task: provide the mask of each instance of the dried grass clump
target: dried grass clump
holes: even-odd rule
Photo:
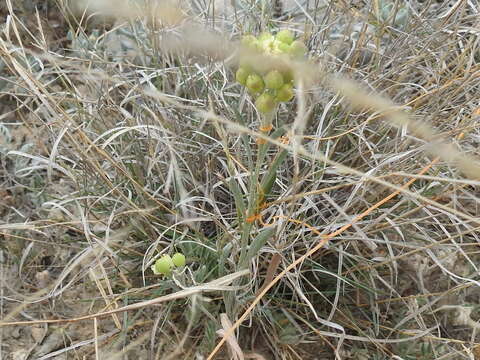
[[[48,359],[58,357],[115,359],[134,355],[139,358],[312,359],[316,358],[401,359],[473,358],[478,351],[476,305],[479,295],[478,263],[479,151],[479,52],[475,29],[479,11],[473,2],[458,1],[453,4],[375,1],[356,7],[344,2],[266,4],[242,2],[218,7],[219,3],[136,1],[76,3],[61,1],[36,2],[35,11],[8,0],[0,10],[6,20],[0,30],[0,181],[0,314],[0,350],[5,357]],[[241,35],[276,30],[287,27],[308,45],[309,55],[306,61],[285,60],[280,66],[296,69],[296,102],[281,104],[274,116],[272,134],[258,132],[260,119],[254,105],[234,79]],[[186,264],[158,277],[150,269],[157,259],[179,252],[186,256]],[[251,59],[259,64],[277,61],[261,54]]]

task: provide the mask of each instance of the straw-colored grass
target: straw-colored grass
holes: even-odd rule
[[[0,359],[475,359],[480,357],[478,302],[480,294],[478,255],[480,160],[479,103],[480,65],[478,5],[470,1],[443,2],[345,1],[291,2],[162,2],[154,0],[90,1],[6,1],[1,4],[0,56]],[[279,107],[271,134],[259,131],[260,117],[249,95],[234,79],[241,49],[238,40],[246,33],[276,32],[289,27],[309,48],[308,58],[296,62],[251,54],[254,63],[295,69],[296,99]],[[150,268],[162,255],[183,252],[188,264],[169,277],[154,275]]]

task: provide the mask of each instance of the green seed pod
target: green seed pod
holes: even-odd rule
[[[247,35],[242,38],[241,43],[244,47],[251,50],[256,52],[261,51],[262,47],[262,43],[258,40],[252,35]]]
[[[290,84],[284,84],[277,92],[275,100],[279,102],[287,102],[291,100],[294,96],[293,86]]]
[[[283,42],[279,42],[278,46],[277,44],[278,50],[282,53],[289,54],[291,46],[288,44]]]
[[[250,74],[250,72],[246,69],[243,67],[241,67],[237,70],[236,75],[236,81],[242,85],[246,86],[247,79]]]
[[[285,85],[286,84],[292,84],[294,81],[294,74],[292,70],[287,70],[282,73]]]
[[[168,254],[161,257],[161,258],[156,261],[154,266],[152,266],[152,269],[155,274],[158,274],[169,275],[173,266],[174,265],[171,257]]]
[[[264,87],[264,82],[261,76],[260,76],[256,74],[250,74],[247,78],[246,83],[246,87],[253,93],[259,93],[263,91]]]
[[[293,42],[290,47],[290,54],[294,57],[302,57],[306,55],[307,49],[304,43],[298,40],[297,40]]]
[[[175,253],[172,258],[172,260],[173,264],[177,267],[181,267],[185,266],[186,262],[186,260],[185,256],[181,253]]]
[[[241,44],[248,47],[250,47],[258,40],[252,35],[244,35],[241,40]]]
[[[267,88],[272,89],[279,89],[283,86],[284,82],[284,80],[282,74],[277,70],[272,70],[264,77],[265,85]]]
[[[276,35],[276,39],[288,45],[290,45],[294,40],[294,35],[291,31],[287,29],[282,29],[284,30],[280,30]]]
[[[274,39],[274,36],[268,32],[264,32],[258,37],[258,41],[261,42],[270,41]]]
[[[254,72],[254,69],[248,56],[242,56],[240,59],[239,64],[239,68],[243,68],[244,70],[250,74]]]
[[[259,96],[255,102],[255,105],[258,111],[262,113],[267,113],[271,112],[275,109],[276,103],[276,102],[274,98],[271,94],[265,92]]]

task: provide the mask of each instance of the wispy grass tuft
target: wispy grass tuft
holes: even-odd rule
[[[474,359],[480,346],[477,339],[479,194],[479,49],[475,30],[479,10],[473,2],[433,2],[367,1],[362,6],[347,2],[213,2],[103,1],[7,1],[1,4],[0,55],[0,357],[47,359],[64,355],[72,358],[229,359]],[[308,45],[308,58],[298,61],[248,53],[258,68],[266,64],[296,71],[296,100],[281,104],[273,117],[272,134],[260,131],[261,119],[250,95],[235,81],[235,72],[245,49],[240,46],[241,35],[276,31],[286,27]],[[150,268],[159,257],[178,252],[186,255],[186,267],[177,267],[170,276],[154,275]]]

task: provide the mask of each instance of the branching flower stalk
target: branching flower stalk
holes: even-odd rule
[[[242,40],[243,47],[236,76],[237,82],[244,86],[255,101],[255,106],[257,110],[262,116],[261,120],[260,131],[265,132],[270,131],[272,127],[272,121],[278,109],[279,103],[292,101],[294,94],[294,74],[291,67],[282,64],[282,60],[288,60],[297,59],[305,56],[306,48],[304,44],[299,40],[295,40],[292,32],[288,30],[281,30],[275,36],[269,33],[263,33],[257,38],[252,35],[245,36]]]
[[[282,63],[305,57],[306,47],[301,41],[295,39],[294,35],[290,30],[284,29],[273,35],[267,32],[261,34],[258,38],[251,35],[244,36],[241,42],[244,48],[244,52],[240,57],[240,65],[236,73],[236,81],[244,86],[254,101],[255,106],[260,116],[260,125],[258,130],[264,135],[268,135],[273,129],[273,122],[278,111],[280,103],[292,101],[294,94],[294,70]],[[269,146],[264,139],[257,140],[258,152],[255,168],[251,177],[249,193],[248,206],[246,213],[246,221],[243,225],[241,240],[240,268],[248,268],[249,259],[247,255],[251,245],[250,235],[253,225],[259,214],[265,196],[260,179],[260,173],[265,161],[266,155]],[[277,172],[278,166],[271,168],[265,176],[272,179],[271,172]]]

